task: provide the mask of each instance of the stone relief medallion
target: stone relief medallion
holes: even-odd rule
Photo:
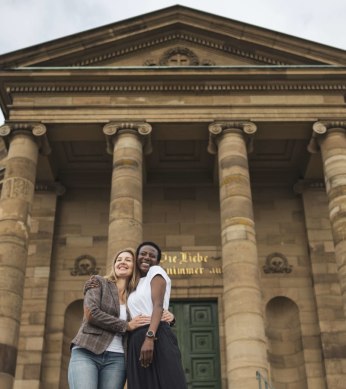
[[[161,58],[159,62],[159,66],[199,66],[200,62],[197,56],[194,52],[189,49],[185,47],[176,47],[166,51]]]
[[[196,64],[194,59],[193,61],[192,65],[188,60],[186,62],[184,61],[185,57],[183,53],[179,61],[180,66],[198,66],[196,65],[205,66],[215,66],[215,62],[209,59],[203,59],[199,62],[197,57],[197,62]],[[170,65],[169,61],[165,56],[161,58],[160,63],[158,63],[158,61],[153,58],[148,58],[148,59],[144,61],[143,65],[146,66],[156,66],[161,65],[161,61],[165,62],[165,66]],[[178,61],[174,61],[177,59],[173,53],[173,58],[171,61],[171,66],[175,66],[178,65],[178,63],[173,63]]]
[[[70,274],[73,276],[94,275],[99,274],[100,267],[96,267],[96,259],[93,257],[89,255],[81,255],[75,259],[74,268],[72,269]]]
[[[267,273],[291,273],[293,266],[288,264],[288,260],[287,259],[283,254],[276,252],[273,253],[268,255],[266,259],[266,263],[263,267],[264,272]]]

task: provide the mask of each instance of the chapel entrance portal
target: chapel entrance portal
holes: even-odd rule
[[[183,364],[188,385],[188,389],[221,389],[220,370],[220,355],[218,325],[218,317],[217,302],[213,301],[198,301],[194,302],[188,301],[171,301],[170,309],[175,315],[177,324],[173,328],[177,336],[182,356]]]

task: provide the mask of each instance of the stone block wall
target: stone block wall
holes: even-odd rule
[[[42,367],[42,381],[40,389],[65,389],[67,385],[66,358],[69,354],[68,345],[68,340],[64,338],[67,326],[75,325],[77,329],[82,317],[82,310],[80,318],[75,318],[76,323],[65,323],[65,313],[69,306],[76,301],[83,299],[83,286],[89,275],[82,272],[93,262],[89,259],[95,260],[94,270],[100,274],[104,275],[106,271],[107,244],[109,205],[109,192],[92,189],[84,189],[80,190],[70,190],[59,200],[55,229],[48,303],[43,366]]]
[[[298,312],[300,324],[306,377],[309,389],[320,389],[325,388],[325,377],[324,364],[322,360],[321,329],[319,324],[314,285],[311,268],[310,254],[307,239],[307,235],[303,203],[301,197],[293,193],[293,188],[254,188],[253,195],[258,249],[262,287],[264,299],[264,309],[275,297],[285,297],[292,301],[298,308]],[[288,364],[281,367],[289,372],[284,388],[294,388],[294,382],[302,376],[296,371],[296,377],[293,369]],[[266,327],[269,328],[271,324],[266,317]]]
[[[322,353],[324,358],[325,370],[328,388],[342,389],[345,385],[346,373],[346,320],[344,312],[340,286],[335,258],[333,241],[329,218],[328,205],[328,201],[324,187],[319,188],[311,186],[305,188],[302,194],[311,264],[313,286],[317,309],[317,314],[321,333]]]
[[[253,198],[262,289],[264,301],[263,310],[277,297],[286,298],[298,307],[299,333],[305,372],[307,389],[341,389],[345,371],[345,360],[343,353],[346,332],[329,222],[326,196],[324,191],[307,191],[301,196],[293,193],[291,188],[262,188],[254,187]],[[83,300],[82,287],[89,275],[77,275],[86,264],[90,265],[90,258],[95,259],[94,269],[101,274],[105,274],[108,232],[109,192],[89,189],[69,191],[58,200],[56,218],[54,222],[53,198],[36,196],[32,225],[32,235],[25,288],[25,299],[23,307],[20,346],[15,389],[62,389],[66,387],[66,373],[70,332],[66,331],[66,320],[72,320],[74,326],[78,327],[78,305]],[[220,216],[218,186],[202,187],[175,187],[153,186],[144,188],[143,239],[156,241],[168,256],[190,253],[191,257],[205,254],[213,267],[221,258]],[[223,313],[223,282],[221,273],[211,274],[207,263],[202,263],[206,270],[203,274],[172,275],[172,299],[214,299],[218,302],[222,389],[227,389],[225,349],[225,333]],[[294,389],[294,371],[287,366],[287,380],[285,389]],[[54,243],[50,262],[49,241]],[[289,351],[286,349],[284,360],[289,361]],[[191,267],[201,265],[192,263]],[[163,266],[170,266],[167,261]]]
[[[200,267],[205,267],[203,274],[196,274],[182,275],[169,273],[172,280],[172,299],[214,299],[218,301],[221,370],[222,388],[227,389],[226,381],[225,340],[222,293],[223,293],[222,275],[218,270],[221,266],[221,244],[219,194],[217,186],[194,187],[185,186],[177,187],[145,187],[144,194],[143,239],[156,241],[167,255],[178,257],[177,262],[182,259],[180,253],[190,254],[190,259],[187,259],[188,263],[180,266],[188,269]],[[176,263],[168,263],[163,255],[162,265],[167,271],[180,267]],[[208,263],[193,263],[198,254],[208,256]]]
[[[220,231],[219,196],[217,187],[168,187],[154,187],[146,188],[144,192],[144,214],[143,218],[144,226],[143,230],[144,238],[156,241],[162,247],[166,250],[180,250],[184,247],[189,246],[220,246],[221,242]]]

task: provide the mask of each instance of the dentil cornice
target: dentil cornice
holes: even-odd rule
[[[75,66],[90,66],[102,62],[108,61],[115,58],[120,58],[129,54],[132,54],[155,46],[159,46],[169,42],[184,42],[202,46],[216,50],[225,53],[252,60],[260,63],[274,65],[284,65],[288,63],[276,59],[244,49],[241,49],[214,39],[202,37],[192,33],[176,32],[151,39],[136,43],[132,45],[120,49],[107,51],[107,53],[96,55],[80,61],[76,61],[70,65]]]
[[[193,82],[183,83],[173,82],[148,83],[130,82],[125,83],[115,82],[99,82],[80,83],[58,84],[58,79],[56,83],[45,83],[39,82],[30,84],[28,83],[12,83],[6,87],[6,93],[11,94],[17,93],[24,94],[39,94],[52,93],[56,94],[71,93],[109,93],[113,92],[120,93],[153,93],[157,92],[164,93],[171,93],[171,92],[184,94],[194,92],[209,94],[224,94],[230,92],[261,92],[265,91],[282,92],[329,91],[346,91],[346,82],[311,82],[307,81],[295,82],[255,82],[251,83],[247,82],[232,81],[226,82]]]

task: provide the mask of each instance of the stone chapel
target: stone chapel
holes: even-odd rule
[[[0,106],[6,120],[0,127],[0,388],[5,389],[67,389],[69,346],[82,320],[83,283],[93,274],[106,274],[114,252],[124,247],[135,247],[143,240],[155,241],[163,250],[162,265],[172,279],[171,309],[176,317],[175,331],[179,342],[189,389],[263,389],[267,383],[276,389],[345,389],[346,369],[346,51],[177,5],[0,56]]]

